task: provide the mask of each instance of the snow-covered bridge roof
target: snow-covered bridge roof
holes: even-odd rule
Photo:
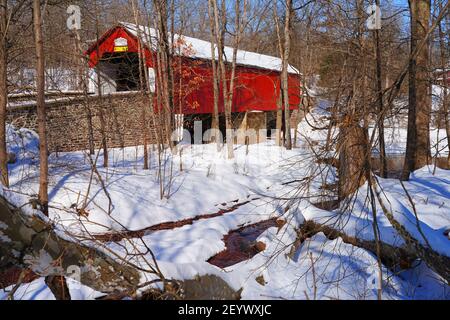
[[[261,68],[271,70],[278,71],[282,71],[282,62],[281,58],[261,54],[242,50],[238,50],[237,55],[237,64],[242,65]],[[177,42],[180,40],[190,49],[188,54],[184,52],[184,55],[188,55],[189,57],[203,59],[212,59],[211,50],[211,43],[207,41],[182,35],[174,34],[174,41]],[[120,22],[119,25],[123,27],[134,36],[141,39],[143,43],[144,43],[152,49],[155,50],[157,45],[157,32],[155,29],[144,26],[124,22]],[[232,47],[225,46],[225,58],[228,62],[232,59],[233,51]],[[298,70],[289,64],[288,71],[289,73],[300,74]],[[218,60],[218,50],[216,45],[215,50],[215,59]],[[148,45],[150,41],[152,45]]]

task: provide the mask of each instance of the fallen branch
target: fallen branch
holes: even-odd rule
[[[298,231],[298,235],[289,255],[292,258],[295,253],[300,246],[306,240],[321,232],[330,240],[334,240],[338,238],[341,238],[343,242],[366,250],[372,253],[376,256],[377,254],[377,245],[375,241],[365,240],[350,236],[341,231],[325,225],[309,220],[304,222]],[[380,257],[383,264],[384,265],[392,270],[398,267],[405,269],[411,267],[413,261],[415,261],[418,257],[414,252],[404,247],[396,247],[380,241]]]
[[[392,211],[388,209],[383,200],[381,196],[380,190],[375,186],[376,195],[381,207],[384,214],[387,218],[393,227],[403,239],[406,243],[415,253],[419,257],[432,269],[444,279],[450,285],[450,258],[442,255],[437,252],[430,246],[426,247],[420,243],[417,239],[412,236],[410,232],[400,223],[396,220]],[[419,230],[422,235],[424,234]]]

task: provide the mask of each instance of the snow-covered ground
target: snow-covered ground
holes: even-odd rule
[[[235,160],[226,160],[226,147],[218,153],[215,145],[184,145],[181,152],[163,155],[164,169],[162,175],[158,169],[156,153],[151,152],[151,170],[142,170],[142,147],[109,150],[110,168],[103,168],[101,153],[91,158],[96,161],[101,180],[93,171],[88,155],[81,151],[50,156],[50,217],[63,230],[79,235],[143,229],[164,222],[177,221],[201,215],[215,213],[236,203],[250,202],[228,213],[212,218],[199,220],[176,229],[148,232],[142,238],[146,246],[151,248],[163,273],[167,278],[186,279],[205,274],[219,275],[236,290],[243,288],[242,295],[243,299],[376,299],[377,290],[373,283],[377,268],[377,259],[372,253],[344,242],[340,239],[330,240],[320,233],[303,243],[292,256],[287,257],[296,238],[296,229],[306,219],[340,227],[345,233],[369,240],[373,239],[371,213],[367,207],[367,186],[362,186],[355,198],[353,210],[339,211],[327,211],[319,209],[310,203],[333,198],[322,186],[335,183],[336,173],[334,167],[317,163],[313,150],[320,149],[329,133],[325,130],[314,130],[311,125],[323,127],[326,121],[325,102],[319,101],[317,108],[300,123],[297,147],[289,151],[274,145],[273,140],[248,147],[235,145]],[[450,172],[429,166],[415,172],[410,181],[404,184],[413,199],[422,230],[433,248],[450,257],[450,241],[443,233],[450,228]],[[17,205],[22,206],[38,192],[38,140],[36,134],[28,130],[8,127],[9,147],[17,156],[17,162],[10,166],[11,189],[3,191],[3,195]],[[395,272],[383,269],[383,297],[387,299],[450,299],[450,291],[447,285],[423,263],[417,263],[411,270]],[[222,238],[231,230],[273,217],[281,217],[288,222],[280,229],[271,228],[263,232],[258,239],[266,244],[266,249],[252,258],[229,267],[224,270],[210,264],[206,260],[226,248]],[[378,179],[396,216],[416,236],[414,215],[406,194],[397,179]],[[18,299],[52,299],[52,295],[41,278],[31,283],[22,285],[14,296]],[[110,242],[105,245],[121,256],[138,251],[145,252],[144,244],[139,239],[124,239],[117,243]],[[382,241],[400,247],[403,242],[380,210],[377,214]],[[387,133],[389,152],[404,153],[407,130],[395,128],[398,132]],[[74,286],[71,280],[69,284],[73,298],[92,299],[101,294],[83,286]],[[143,257],[128,258],[137,264],[145,265],[144,259],[152,260],[148,254]],[[75,210],[84,206],[88,215],[80,217]],[[163,176],[164,195],[161,199],[159,173]],[[142,273],[143,281],[152,279],[153,275]],[[0,292],[0,297],[7,298],[8,288]],[[262,274],[265,284],[256,281]],[[23,206],[24,210],[32,212],[31,206]]]

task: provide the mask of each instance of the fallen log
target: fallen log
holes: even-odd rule
[[[403,239],[405,242],[415,253],[421,259],[434,271],[438,274],[450,285],[450,257],[445,256],[435,251],[432,247],[426,246],[420,243],[401,223],[397,221],[392,211],[388,209],[385,203],[382,198],[379,189],[375,188],[377,198],[380,205],[384,214],[387,218],[390,223],[397,232]]]
[[[70,292],[65,279],[63,276],[56,276],[53,275],[45,277],[45,282],[54,295],[57,301],[58,300],[71,300],[71,297]]]
[[[306,240],[321,232],[330,240],[334,240],[338,238],[341,238],[343,242],[366,250],[376,255],[377,253],[377,246],[375,241],[365,240],[350,236],[341,231],[325,225],[309,220],[304,222],[297,232],[297,238],[290,252],[289,256],[292,258],[295,253],[302,243]],[[418,255],[407,247],[396,247],[380,241],[380,257],[383,265],[393,270],[399,267],[402,269],[406,269],[410,268],[413,262],[418,259]]]
[[[37,215],[29,215],[8,203],[4,198],[0,196],[0,269],[4,270],[13,266],[30,269],[38,275],[43,277],[52,276],[61,276],[73,278],[85,285],[97,291],[108,293],[116,291],[122,291],[133,292],[138,286],[141,277],[137,270],[125,262],[114,259],[98,249],[80,243],[68,237],[63,237],[56,232],[53,225]]]

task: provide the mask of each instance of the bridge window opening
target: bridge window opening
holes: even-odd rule
[[[117,92],[141,90],[141,76],[142,78],[142,82],[146,89],[148,87],[145,80],[145,71],[139,61],[138,53],[124,52],[126,53],[118,52],[106,53],[101,59],[97,68],[105,79],[108,82],[112,83],[115,90],[111,90]],[[141,71],[139,70],[141,66]]]

